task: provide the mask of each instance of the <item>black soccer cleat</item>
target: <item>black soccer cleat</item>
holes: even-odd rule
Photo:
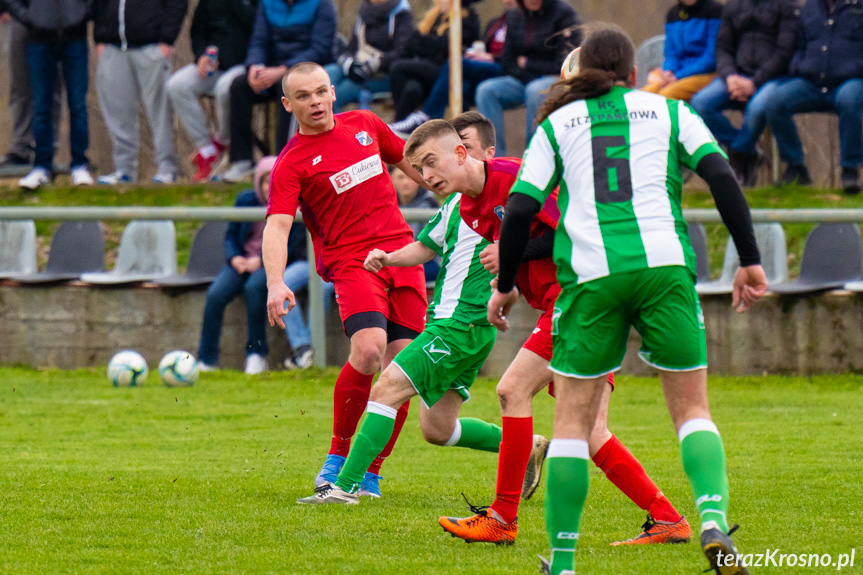
[[[739,527],[735,525],[730,529],[727,535],[717,528],[708,529],[701,533],[701,545],[703,553],[710,563],[710,567],[706,572],[712,571],[717,575],[749,575],[748,570],[742,565],[736,548],[730,536]]]

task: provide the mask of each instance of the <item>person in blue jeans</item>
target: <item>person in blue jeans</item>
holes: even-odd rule
[[[691,98],[691,105],[700,115],[717,140],[727,148],[730,164],[742,186],[755,185],[760,159],[757,143],[767,123],[766,108],[786,74],[796,44],[799,9],[795,0],[776,0],[769,2],[758,0],[729,0],[723,9],[716,45],[716,66],[718,77]],[[727,108],[743,111],[743,121],[740,129],[735,128],[723,113]]]
[[[285,334],[292,349],[292,355],[285,359],[284,364],[285,369],[305,369],[313,365],[313,353],[311,347],[311,335],[308,323],[305,318],[299,300],[295,306],[283,318],[285,325]],[[292,228],[289,238],[289,255],[290,261],[285,270],[283,277],[285,284],[295,293],[307,287],[310,279],[309,265],[307,259],[305,226],[301,224],[295,224]],[[328,309],[334,292],[334,287],[332,283],[317,279],[322,282],[325,313]]]
[[[33,101],[33,132],[35,144],[34,169],[18,182],[21,187],[34,190],[52,181],[52,171],[55,148],[55,130],[53,116],[54,97],[59,65],[62,69],[70,115],[71,180],[75,186],[93,185],[86,154],[89,146],[88,119],[86,101],[88,86],[88,59],[87,26],[92,17],[92,2],[85,0],[6,0],[6,7],[13,17],[28,29],[27,59],[29,67]]]
[[[507,31],[503,49],[502,66],[503,76],[486,80],[479,84],[476,90],[476,104],[478,111],[489,119],[495,126],[497,156],[507,156],[504,120],[504,111],[526,105],[527,113],[526,134],[528,143],[535,130],[535,114],[545,99],[545,92],[560,76],[560,68],[567,54],[581,42],[580,20],[574,9],[562,0],[517,0],[521,9],[511,9],[506,16]]]
[[[837,0],[808,0],[801,13],[801,27],[798,48],[791,62],[790,71],[793,78],[776,90],[767,106],[767,118],[776,140],[780,158],[789,165],[778,185],[797,183],[808,185],[811,181],[805,162],[803,149],[793,115],[800,113],[829,111],[838,113],[839,125],[841,179],[843,191],[848,194],[858,194],[861,190],[859,170],[863,165],[863,7],[857,2]]]
[[[217,368],[219,360],[219,346],[225,309],[232,300],[242,294],[246,303],[248,336],[246,347],[245,373],[251,375],[266,371],[269,367],[266,358],[268,351],[266,336],[267,313],[266,308],[267,294],[266,275],[262,262],[262,245],[265,223],[264,219],[252,222],[231,222],[228,227],[225,240],[225,264],[207,291],[198,356],[199,368],[203,371],[209,371]],[[236,198],[235,207],[262,207],[267,205],[270,173],[276,160],[276,156],[268,156],[261,159],[256,167],[254,189],[241,192]],[[301,237],[305,232],[299,231],[293,239]]]

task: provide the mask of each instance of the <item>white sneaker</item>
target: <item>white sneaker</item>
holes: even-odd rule
[[[116,171],[102,176],[97,177],[97,182],[102,185],[115,185],[123,183],[131,183],[131,177],[119,170]]]
[[[47,169],[36,167],[28,175],[18,181],[19,186],[31,190],[36,190],[43,185],[51,183],[51,176]]]
[[[198,372],[211,372],[218,371],[218,366],[214,365],[210,365],[203,362],[199,361],[197,365],[198,365]]]
[[[244,371],[245,374],[250,375],[255,375],[268,370],[268,363],[266,359],[260,355],[254,353],[247,356]]]
[[[88,167],[85,165],[76,167],[71,170],[71,179],[74,186],[90,186],[94,184],[94,181],[89,171]]]
[[[254,173],[254,166],[250,160],[244,160],[232,163],[228,170],[221,176],[221,180],[230,183],[237,183],[249,179]]]
[[[153,177],[152,182],[158,184],[172,184],[176,183],[176,175],[172,173],[158,173]]]
[[[334,484],[326,483],[315,489],[315,494],[311,496],[296,500],[298,504],[359,504],[359,497],[357,493],[348,493]]]
[[[300,369],[307,369],[313,365],[313,350],[309,348],[299,354],[294,355],[293,357],[289,357],[284,360],[284,367],[289,370]]]

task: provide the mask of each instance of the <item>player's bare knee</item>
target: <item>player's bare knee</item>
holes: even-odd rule
[[[516,406],[532,400],[529,391],[506,380],[502,380],[496,388],[497,394],[502,410]]]
[[[380,346],[377,342],[370,341],[356,343],[352,345],[351,356],[351,362],[355,369],[363,373],[369,374],[377,372],[380,368],[385,348]]]

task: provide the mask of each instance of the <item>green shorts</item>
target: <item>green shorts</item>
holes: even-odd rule
[[[496,338],[496,328],[490,325],[478,326],[449,319],[428,322],[423,332],[396,356],[392,363],[406,375],[415,389],[426,407],[432,407],[448,390],[453,389],[466,401],[470,398],[469,390],[493,346]]]
[[[579,284],[563,285],[556,302],[552,328],[553,342],[553,356],[550,367],[555,373],[578,378],[593,378],[618,370],[624,358],[631,325],[640,333],[643,344],[638,356],[648,364],[665,371],[689,371],[707,367],[706,341],[703,315],[691,272],[683,266],[665,266],[605,277]]]

